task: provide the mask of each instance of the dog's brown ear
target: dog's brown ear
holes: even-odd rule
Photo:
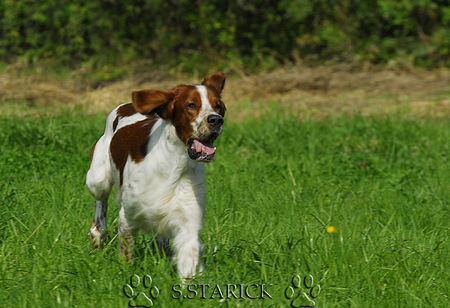
[[[139,112],[143,114],[147,114],[155,112],[162,118],[167,119],[171,118],[173,107],[171,103],[175,95],[174,91],[147,90],[146,90],[142,90],[138,91],[132,92],[132,103],[135,109]]]
[[[224,87],[226,76],[225,74],[221,72],[217,72],[207,76],[202,82],[203,85],[213,87],[218,93],[220,95]]]

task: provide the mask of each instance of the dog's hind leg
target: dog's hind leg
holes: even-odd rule
[[[120,243],[119,260],[123,258],[128,262],[133,263],[133,255],[137,230],[129,224],[125,214],[124,208],[122,207],[119,213],[119,219],[118,224]]]
[[[103,135],[94,146],[92,150],[90,167],[86,177],[86,183],[90,192],[95,197],[95,212],[94,219],[90,228],[89,234],[93,248],[102,248],[103,245],[107,238],[108,233],[107,228],[107,219],[108,197],[110,193],[113,182],[109,156],[109,144],[108,139]]]

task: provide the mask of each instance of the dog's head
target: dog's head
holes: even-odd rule
[[[208,162],[214,160],[215,148],[213,143],[218,136],[222,133],[225,113],[226,108],[220,97],[225,81],[225,74],[221,73],[215,73],[206,77],[200,85],[181,85],[169,91],[151,90],[145,90],[137,91],[132,93],[132,102],[135,109],[139,112],[145,114],[156,113],[162,118],[171,121],[175,128],[177,134],[181,141],[185,144],[187,152],[190,158],[197,161]]]

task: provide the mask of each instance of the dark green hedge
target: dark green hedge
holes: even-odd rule
[[[393,59],[428,66],[448,65],[450,48],[450,8],[448,1],[430,0],[344,0],[340,1],[314,0],[209,0],[166,0],[126,0],[0,0],[0,58],[10,62],[20,55],[29,59],[56,58],[68,64],[94,58],[104,61],[119,61],[136,58],[149,58],[161,63],[168,63],[181,57],[206,56],[210,59],[244,59],[256,62],[267,56],[283,61],[298,56],[305,59],[322,61],[330,58],[344,60],[357,58],[377,62],[387,62]]]

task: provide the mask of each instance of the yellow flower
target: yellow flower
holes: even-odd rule
[[[332,234],[337,234],[338,232],[336,228],[337,227],[335,227],[331,225],[326,228],[327,233]]]

